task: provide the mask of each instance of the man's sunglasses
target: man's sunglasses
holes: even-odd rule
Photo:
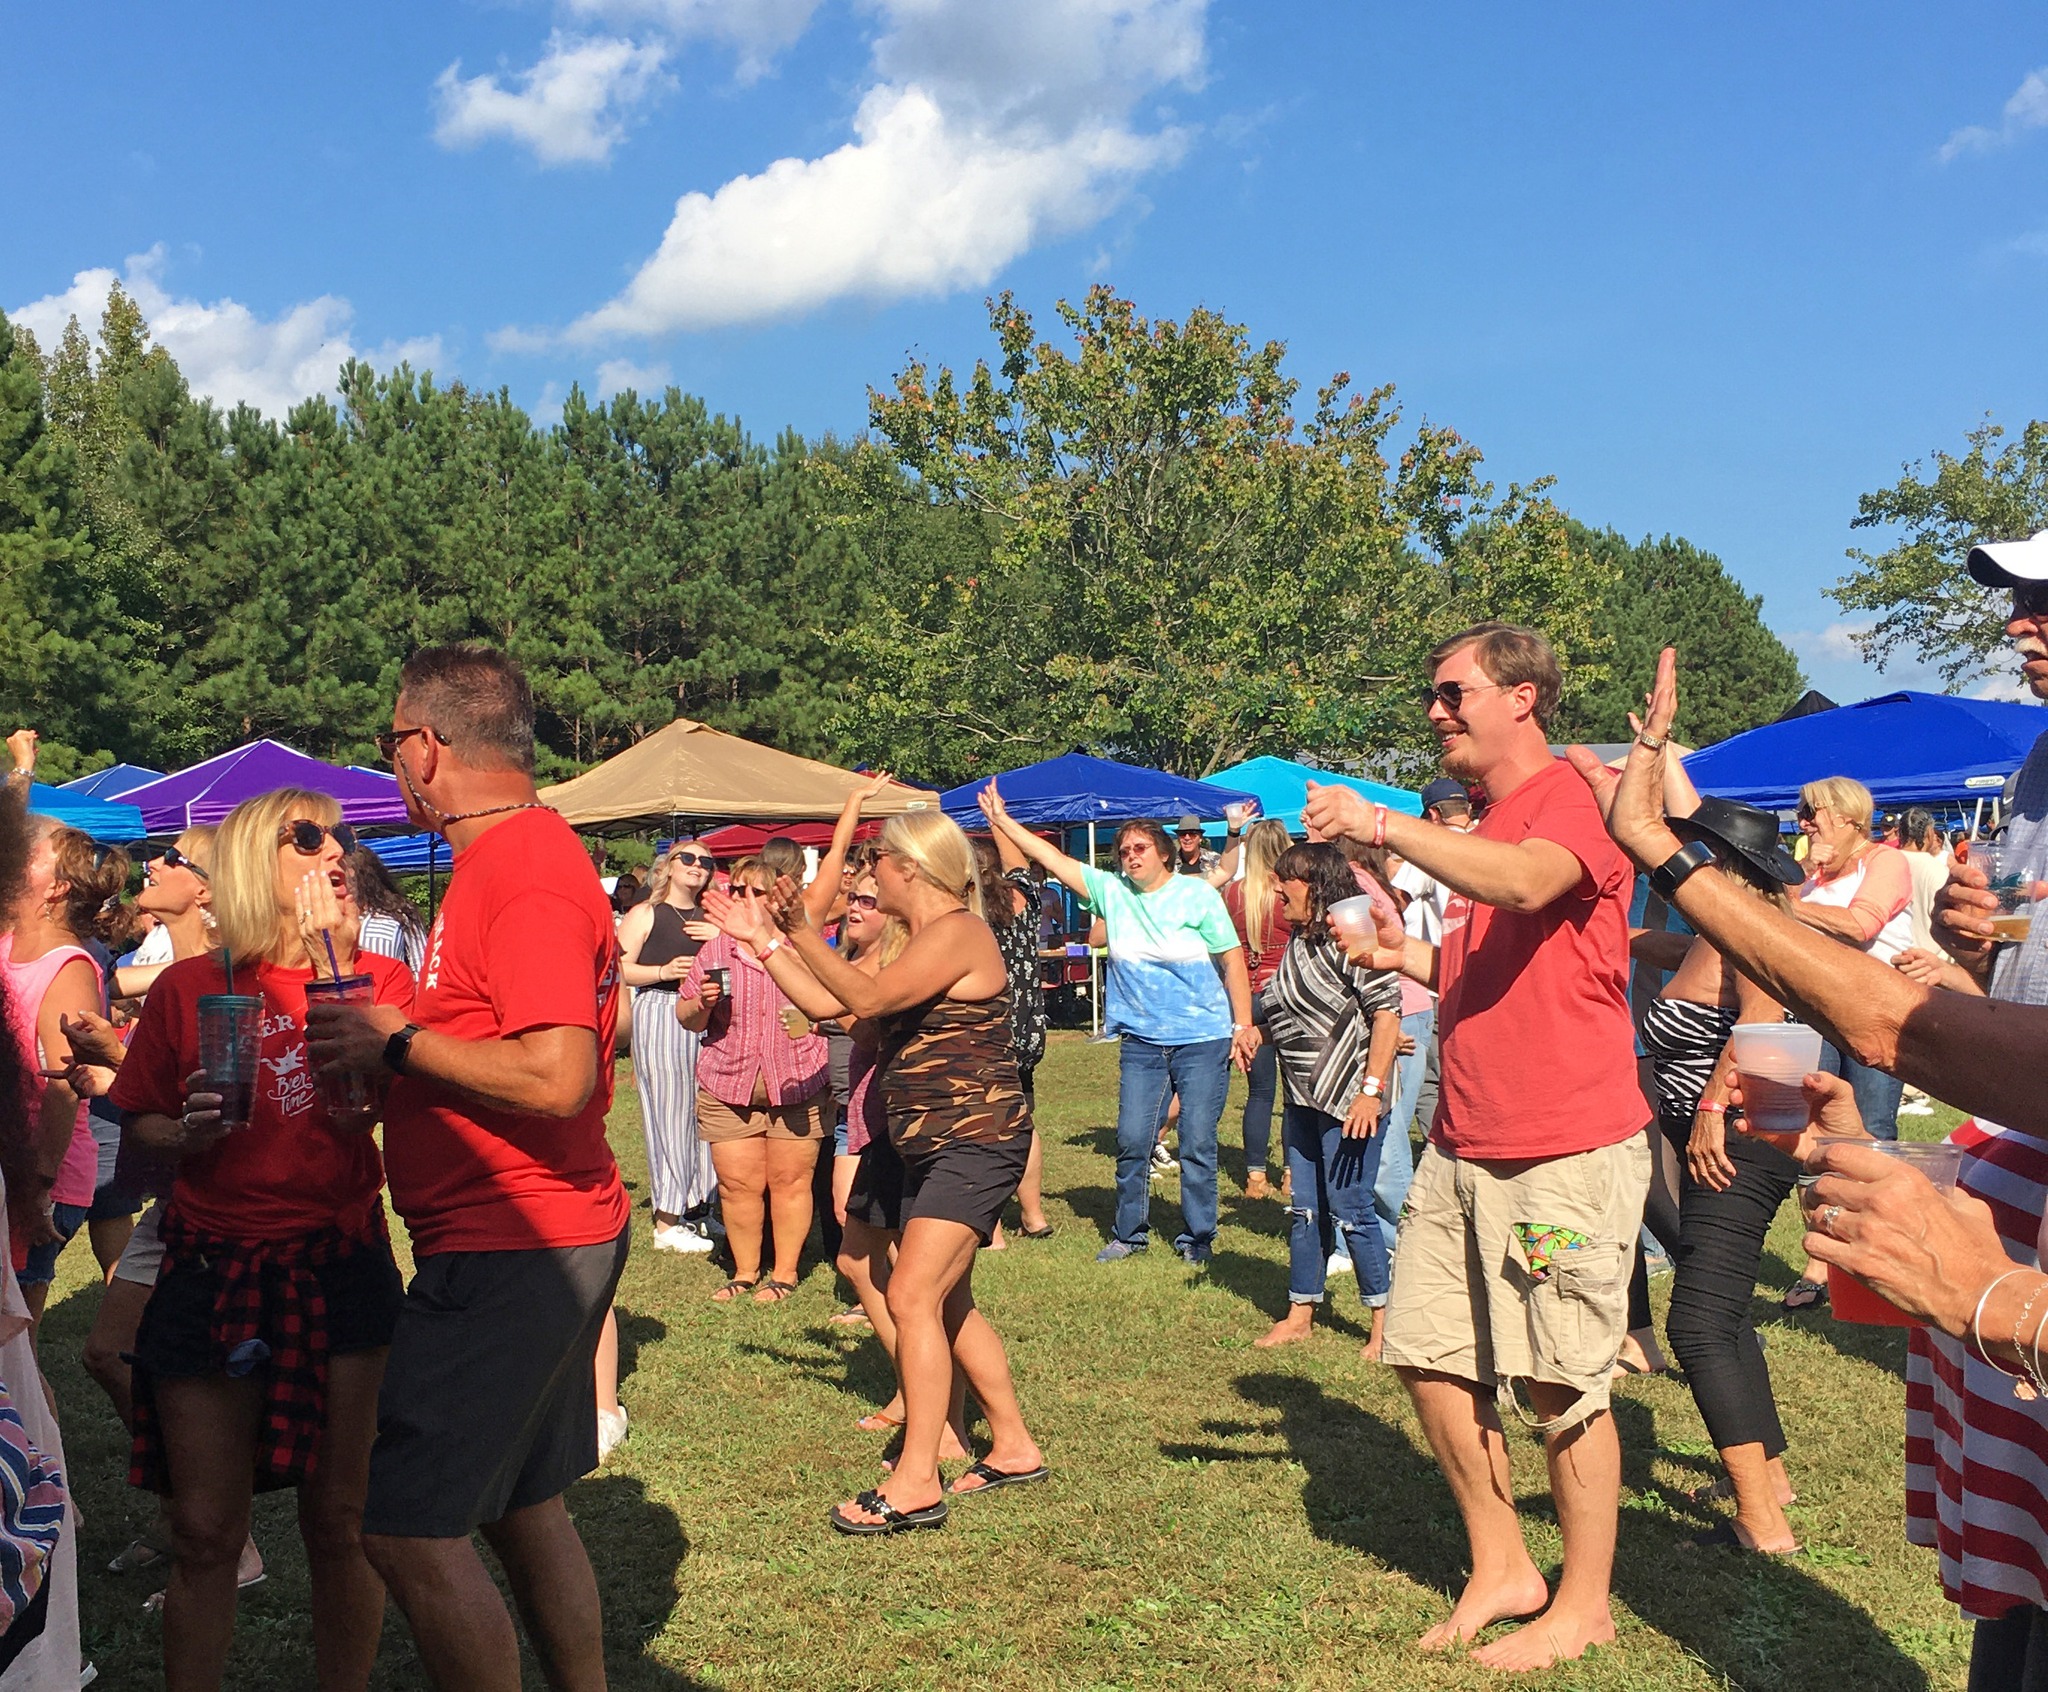
[[[848,907],[869,911],[878,910],[878,898],[876,894],[855,893],[848,896]]]
[[[1460,711],[1466,695],[1477,691],[1500,688],[1502,684],[1480,683],[1462,683],[1455,681],[1447,681],[1418,689],[1417,701],[1425,711],[1440,703],[1454,715]]]
[[[279,845],[290,843],[301,855],[314,856],[322,851],[325,839],[331,836],[343,853],[352,853],[357,847],[357,837],[353,829],[345,823],[323,825],[302,818],[280,827],[277,838]]]
[[[2014,613],[2015,617],[2038,618],[2048,614],[2048,581],[2015,582],[2012,588]]]
[[[408,729],[382,731],[374,737],[381,756],[388,761],[394,756],[398,747],[413,736],[430,736],[437,743],[445,746],[450,744],[446,736],[436,729],[426,726],[417,726]]]
[[[208,872],[174,846],[167,848],[155,861],[163,867],[170,869],[186,869],[203,880],[209,880]]]
[[[715,861],[711,856],[688,852],[675,852],[670,856],[671,867],[678,865],[690,865],[707,869],[715,869]]]

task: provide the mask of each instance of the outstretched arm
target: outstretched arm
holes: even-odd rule
[[[1006,841],[1025,858],[1041,865],[1051,876],[1085,899],[1088,892],[1084,867],[1080,862],[1043,840],[1011,818],[997,790],[995,781],[991,780],[978,796],[978,803],[999,843]]]
[[[844,802],[827,848],[819,862],[816,873],[805,893],[805,903],[812,922],[821,924],[828,920],[842,891],[840,880],[866,801],[878,795],[890,785],[893,779],[888,771],[874,771],[851,791]]]

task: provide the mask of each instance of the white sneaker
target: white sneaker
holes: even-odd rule
[[[689,1224],[679,1223],[654,1229],[654,1248],[659,1251],[667,1251],[682,1254],[706,1254],[714,1249],[708,1236]]]
[[[1180,1164],[1172,1155],[1164,1142],[1156,1142],[1151,1155],[1151,1167],[1155,1174],[1171,1173],[1179,1170]]]
[[[1355,1266],[1348,1252],[1340,1249],[1333,1252],[1326,1264],[1326,1277],[1355,1273]]]
[[[599,1410],[598,1415],[598,1459],[600,1464],[604,1463],[626,1439],[628,1432],[628,1415],[622,1404],[615,1413]]]
[[[1897,1109],[1895,1114],[1901,1116],[1930,1116],[1934,1114],[1933,1104],[1924,1099],[1903,1102]]]

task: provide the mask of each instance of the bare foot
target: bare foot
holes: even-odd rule
[[[1365,1344],[1361,1348],[1361,1360],[1376,1364],[1382,1361],[1384,1341],[1383,1334],[1376,1334]]]
[[[1528,1561],[1515,1573],[1483,1582],[1475,1575],[1461,1594],[1449,1620],[1420,1636],[1416,1649],[1426,1652],[1441,1652],[1466,1643],[1495,1622],[1535,1615],[1543,1610],[1550,1596],[1546,1581],[1532,1561]]]
[[[1001,1223],[999,1221],[993,1228],[989,1243],[984,1249],[991,1251],[999,1251],[1007,1249],[1007,1243]]]
[[[1267,1349],[1308,1339],[1312,1332],[1314,1306],[1307,1304],[1291,1304],[1288,1315],[1277,1321],[1267,1333],[1254,1342],[1256,1348]]]
[[[1616,1633],[1610,1613],[1604,1611],[1582,1618],[1563,1617],[1553,1609],[1520,1629],[1469,1654],[1474,1661],[1489,1668],[1511,1672],[1528,1672],[1550,1668],[1559,1662],[1579,1659],[1591,1647],[1613,1643]]]

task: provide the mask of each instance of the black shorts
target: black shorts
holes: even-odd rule
[[[187,1378],[218,1374],[211,1339],[213,1313],[220,1286],[220,1273],[205,1263],[188,1259],[166,1267],[157,1279],[139,1325],[134,1354],[136,1363],[158,1377]],[[387,1240],[366,1243],[314,1269],[325,1299],[329,1354],[336,1355],[389,1346],[403,1295],[402,1281]]]
[[[859,1222],[873,1229],[893,1232],[900,1229],[905,1166],[885,1134],[872,1137],[859,1154],[855,1173],[846,1204],[846,1220]]]
[[[438,1254],[421,1259],[404,1299],[380,1397],[363,1532],[402,1537],[459,1538],[512,1512],[553,1499],[597,1465],[594,1353],[627,1255],[630,1228],[610,1242],[574,1247]]]
[[[1029,1156],[1030,1134],[1020,1134],[999,1142],[958,1142],[923,1151],[899,1151],[903,1172],[901,1215],[903,1226],[920,1217],[957,1222],[973,1230],[982,1244],[987,1246],[1007,1200],[1016,1192]]]

